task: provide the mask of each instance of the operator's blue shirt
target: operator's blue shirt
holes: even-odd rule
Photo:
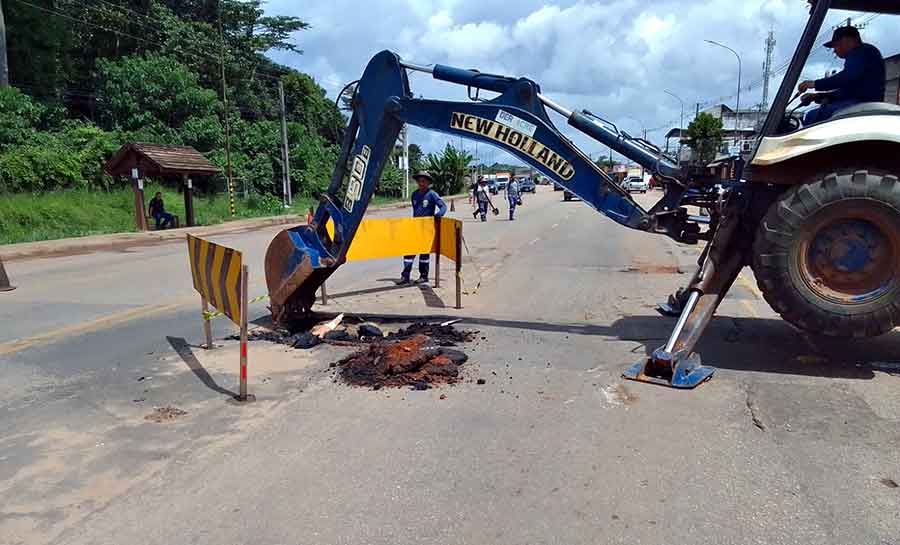
[[[424,192],[417,190],[413,192],[411,198],[414,217],[419,217],[436,216],[440,217],[444,216],[447,210],[446,204],[434,190],[429,189]]]
[[[864,43],[851,51],[845,60],[844,69],[835,75],[815,81],[815,90],[820,91],[834,91],[834,100],[860,102],[884,102],[886,73],[885,64],[881,53],[876,47],[870,44]]]

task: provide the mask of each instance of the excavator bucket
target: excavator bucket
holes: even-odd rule
[[[322,197],[311,224],[281,231],[270,243],[265,258],[265,271],[273,318],[277,322],[283,323],[308,312],[314,303],[316,291],[344,260],[374,192],[403,124],[387,107],[390,101],[410,96],[407,76],[396,54],[383,51],[371,60],[358,84],[352,102],[353,113],[345,132],[341,152],[327,192]]]
[[[284,321],[290,316],[294,316],[307,312],[314,304],[316,291],[335,269],[335,260],[328,254],[312,226],[300,226],[282,231],[270,242],[265,258],[265,275],[270,298],[272,315],[276,322]]]

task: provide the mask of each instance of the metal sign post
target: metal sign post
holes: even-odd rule
[[[442,217],[435,217],[435,288],[440,288],[441,246],[441,237],[442,239],[441,227]]]
[[[238,400],[244,402],[253,400],[252,396],[248,396],[247,377],[248,351],[247,343],[248,341],[247,322],[248,292],[249,277],[248,266],[243,265],[241,279],[241,308],[240,341],[240,387]]]
[[[462,281],[462,230],[462,223],[458,221],[455,226],[456,264],[456,309],[461,309]]]
[[[204,327],[206,342],[205,349],[209,350],[214,348],[212,336],[211,320],[208,318],[209,312],[209,303],[205,296],[201,295],[202,316],[204,317]]]

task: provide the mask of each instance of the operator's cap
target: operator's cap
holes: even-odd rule
[[[430,184],[431,183],[435,182],[432,176],[428,171],[424,170],[417,172],[416,173],[413,177],[414,180],[418,180],[419,178],[423,178],[427,180]]]
[[[831,40],[822,45],[827,48],[833,48],[835,43],[836,42],[846,37],[853,37],[861,41],[861,37],[858,28],[851,26],[841,26],[835,29]]]

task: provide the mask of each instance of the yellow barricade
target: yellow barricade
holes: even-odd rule
[[[423,217],[417,218],[391,218],[362,220],[346,256],[346,262],[373,259],[378,259],[410,255],[435,254],[435,287],[440,287],[440,256],[444,256],[456,262],[456,308],[461,308],[462,282],[461,262],[462,252],[462,222],[456,219]],[[326,227],[330,236],[334,236],[333,222],[329,221]]]
[[[236,325],[241,326],[241,288],[242,254],[237,251],[188,234],[187,239],[194,288],[206,301],[232,320]]]
[[[208,308],[210,303],[240,327],[240,385],[239,394],[235,397],[240,401],[250,401],[254,397],[247,392],[248,360],[248,336],[247,315],[249,278],[248,267],[242,263],[242,255],[239,251],[187,234],[188,251],[194,288],[200,295],[207,349],[214,348]]]
[[[422,254],[437,253],[457,262],[456,229],[463,224],[457,219],[442,218],[438,221],[429,217],[418,218],[396,218],[368,219],[362,221],[347,253],[346,261],[354,261]],[[327,227],[330,237],[334,234],[332,221],[328,222]],[[440,237],[436,236],[439,224]]]

